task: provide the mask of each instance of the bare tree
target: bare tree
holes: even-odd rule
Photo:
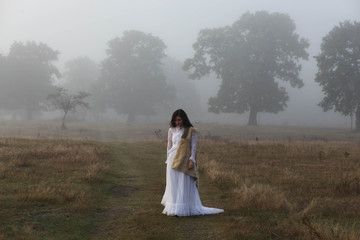
[[[84,98],[87,98],[90,94],[86,92],[81,92],[81,91],[75,94],[71,94],[67,89],[61,87],[57,87],[55,93],[51,94],[48,95],[47,100],[49,101],[49,105],[50,109],[55,110],[62,110],[64,114],[62,120],[62,124],[61,128],[66,129],[65,121],[67,114],[71,111],[75,112],[76,111],[76,107],[82,107],[89,108],[89,103],[85,102]]]

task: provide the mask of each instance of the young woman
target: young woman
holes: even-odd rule
[[[161,202],[165,207],[162,213],[171,216],[185,216],[211,214],[216,214],[224,211],[221,209],[204,207],[201,203],[196,181],[198,177],[196,162],[196,132],[189,120],[186,114],[182,109],[178,109],[173,114],[170,123],[168,134],[166,180],[166,188]]]

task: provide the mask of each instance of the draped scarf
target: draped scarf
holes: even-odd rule
[[[198,180],[197,160],[194,164],[193,168],[189,170],[188,167],[188,163],[190,159],[191,153],[191,137],[196,131],[193,127],[189,127],[184,129],[184,132],[180,140],[180,142],[174,157],[171,167],[175,170],[182,172],[190,176],[196,180]]]

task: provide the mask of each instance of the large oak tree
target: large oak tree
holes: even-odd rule
[[[162,60],[165,55],[164,51],[166,47],[163,41],[158,37],[138,31],[124,31],[122,38],[115,38],[108,42],[107,57],[101,64],[101,75],[99,84],[103,87],[100,91],[107,106],[113,108],[120,114],[128,114],[128,122],[133,122],[136,114],[150,115],[155,113],[154,106],[162,103],[169,98],[173,97],[174,93],[169,87],[166,82],[162,67]]]
[[[324,37],[321,46],[321,52],[316,58],[318,67],[318,71],[316,75],[315,81],[319,83],[325,95],[324,99],[319,104],[323,109],[325,111],[332,109],[346,116],[356,113],[356,119],[355,130],[360,132],[360,22],[352,22],[346,21],[335,27]]]
[[[217,113],[223,112],[228,113],[234,112],[240,114],[250,111],[248,125],[257,125],[257,113],[262,112],[276,113],[284,109],[289,98],[284,87],[279,86],[278,80],[288,81],[292,87],[302,87],[303,83],[299,76],[300,68],[299,59],[307,59],[308,55],[305,50],[309,45],[305,39],[301,39],[295,32],[296,26],[292,19],[286,14],[275,13],[271,14],[265,11],[243,14],[240,19],[229,26],[218,28],[201,30],[193,47],[195,51],[193,58],[185,60],[184,69],[192,71],[190,77],[194,79],[199,79],[213,72],[222,80],[217,96],[209,99],[209,111]]]

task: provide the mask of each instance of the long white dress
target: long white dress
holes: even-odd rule
[[[165,207],[162,213],[171,216],[189,216],[194,215],[215,214],[223,212],[225,210],[214,208],[204,207],[201,202],[196,182],[193,178],[179,171],[172,169],[171,166],[184,129],[176,128],[169,128],[168,137],[166,178],[166,185],[165,192],[162,199],[161,204],[165,206]],[[195,163],[196,141],[196,133],[191,138],[191,155],[190,159]]]

